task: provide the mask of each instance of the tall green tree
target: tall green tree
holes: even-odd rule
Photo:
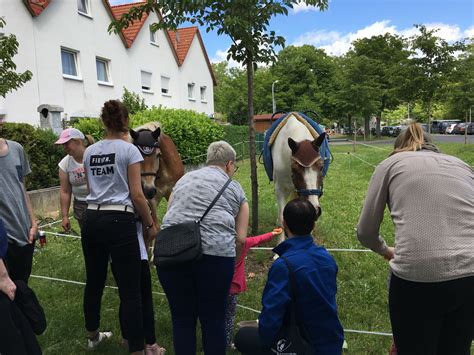
[[[455,63],[452,73],[448,91],[448,95],[449,113],[452,118],[464,117],[472,108],[474,105],[474,39],[472,39],[470,44],[467,45],[466,49],[459,57]]]
[[[254,70],[257,63],[269,63],[275,60],[275,46],[284,46],[285,39],[269,29],[271,19],[279,15],[288,15],[288,11],[296,4],[303,3],[315,6],[323,10],[328,7],[328,0],[235,0],[231,1],[187,0],[146,0],[145,2],[133,7],[117,21],[111,23],[109,30],[117,33],[132,22],[140,19],[144,13],[156,12],[161,21],[152,25],[152,30],[163,29],[173,29],[186,22],[194,23],[204,27],[209,31],[216,30],[218,35],[228,35],[232,42],[227,55],[227,59],[231,58],[242,64],[247,70],[247,83],[248,113],[252,190],[252,233],[257,233],[258,227],[258,189],[256,156],[255,129],[253,120],[254,112],[254,85]]]
[[[411,38],[411,47],[413,51],[413,55],[410,61],[411,72],[410,75],[412,84],[416,89],[416,95],[423,103],[427,109],[428,115],[428,128],[431,133],[431,121],[433,105],[436,99],[440,98],[445,93],[449,83],[449,77],[455,67],[456,61],[455,53],[463,49],[465,45],[461,42],[457,42],[450,44],[436,35],[437,30],[430,30],[422,25],[415,25],[419,32]]]
[[[394,109],[400,102],[398,95],[400,83],[400,78],[406,77],[405,72],[406,65],[408,60],[409,52],[406,48],[406,41],[402,38],[398,36],[387,33],[386,34],[359,39],[352,43],[353,47],[352,56],[364,57],[364,65],[368,67],[369,76],[365,76],[369,81],[368,85],[376,85],[375,97],[373,99],[377,101],[377,111],[370,113],[376,116],[376,133],[379,138],[380,134],[380,125],[382,113],[385,109]]]
[[[13,34],[0,36],[0,94],[3,98],[8,93],[21,87],[32,78],[32,73],[28,70],[22,73],[17,73],[16,71],[17,67],[12,58],[18,53],[18,42],[14,33]],[[6,24],[5,20],[0,16],[0,28],[3,28]]]

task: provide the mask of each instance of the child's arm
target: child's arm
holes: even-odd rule
[[[282,229],[280,228],[276,228],[271,232],[260,235],[246,238],[246,247],[251,248],[259,245],[271,240],[273,237],[282,233]]]

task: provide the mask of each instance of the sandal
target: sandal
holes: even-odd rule
[[[145,355],[161,355],[165,354],[166,350],[166,349],[160,346],[156,343],[152,344],[153,345],[147,344],[145,347]]]

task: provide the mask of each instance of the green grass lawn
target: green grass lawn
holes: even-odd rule
[[[332,252],[339,266],[338,285],[338,302],[340,318],[345,329],[391,333],[387,303],[387,286],[388,264],[383,258],[373,253]],[[352,146],[333,146],[334,160],[325,179],[324,195],[321,201],[323,212],[314,234],[317,242],[328,248],[361,248],[355,236],[354,230],[373,168],[352,155]],[[55,281],[32,278],[30,282],[45,310],[48,322],[47,331],[39,338],[44,354],[87,354],[82,308],[83,286]],[[38,250],[34,257],[33,274],[84,282],[85,274],[80,239],[49,237],[46,247]],[[248,281],[249,290],[238,298],[239,304],[260,310],[260,297],[266,278],[266,273],[272,262],[272,252],[261,250],[249,251],[247,263],[247,273],[256,273]],[[120,334],[118,322],[118,295],[115,289],[106,289],[103,296],[101,329],[114,332],[113,338],[99,347],[96,352],[102,354],[127,354],[120,346]],[[259,233],[270,231],[276,226],[277,208],[272,185],[268,182],[263,166],[259,165]],[[158,342],[168,349],[168,353],[172,355],[171,321],[167,303],[157,279],[153,269],[154,299]],[[387,354],[392,338],[385,336],[361,334],[346,332],[345,336],[348,344],[347,354]],[[454,144],[439,144],[442,151],[459,157],[472,166],[474,162],[474,145]],[[388,155],[390,147],[373,148],[357,146],[355,155],[371,164],[376,165]],[[239,163],[241,168],[235,177],[242,184],[247,196],[251,196],[249,162],[245,160]],[[387,212],[380,231],[389,244],[393,244],[393,225]],[[237,321],[255,319],[258,314],[238,307]],[[110,276],[107,285],[115,286],[114,281]],[[163,202],[158,215],[163,216],[164,208]],[[53,226],[49,231],[61,231]]]

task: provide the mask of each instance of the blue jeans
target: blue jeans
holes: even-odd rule
[[[202,333],[202,344],[205,355],[225,355],[226,351],[225,316],[227,304],[227,299],[234,270],[234,258],[204,255],[201,259],[191,266],[180,267],[166,270],[157,268],[158,277],[166,294],[171,311],[173,327],[173,342],[176,355],[190,355],[196,353],[196,324],[199,317]]]

